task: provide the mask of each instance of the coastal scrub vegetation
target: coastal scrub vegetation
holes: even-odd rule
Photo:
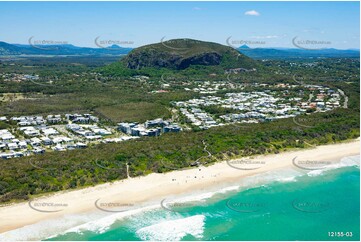
[[[311,146],[339,142],[359,137],[360,110],[359,75],[359,61],[354,59],[325,59],[316,61],[317,65],[309,60],[292,60],[292,65],[287,61],[262,61],[263,67],[254,72],[249,72],[228,76],[217,65],[206,68],[199,66],[191,66],[184,70],[177,71],[153,68],[138,70],[124,77],[121,69],[113,67],[120,63],[104,67],[104,73],[98,72],[100,64],[82,60],[84,65],[75,65],[67,63],[45,65],[38,63],[41,72],[37,72],[36,68],[30,73],[29,69],[19,64],[14,66],[7,62],[0,63],[9,72],[38,74],[40,79],[33,83],[28,81],[16,82],[6,81],[0,76],[0,92],[4,98],[8,93],[21,95],[0,102],[0,114],[9,116],[39,114],[52,114],[72,112],[92,111],[98,113],[101,119],[114,124],[121,121],[142,121],[156,117],[170,117],[171,102],[200,97],[199,93],[185,90],[183,85],[186,81],[190,88],[197,87],[199,81],[213,80],[222,81],[230,80],[236,83],[296,83],[301,81],[307,84],[317,84],[343,90],[348,97],[348,108],[341,107],[329,112],[307,115],[307,126],[297,125],[292,118],[254,124],[233,124],[211,128],[207,130],[185,131],[174,134],[165,134],[159,137],[145,137],[114,144],[97,144],[82,150],[71,150],[64,152],[50,152],[43,154],[0,161],[0,203],[24,200],[43,194],[69,189],[75,189],[127,178],[126,166],[129,165],[129,176],[134,177],[156,172],[160,173],[193,166],[196,159],[205,166],[220,160],[259,154],[271,154],[294,148],[306,148]],[[228,109],[208,107],[208,111],[220,115],[228,112]],[[163,84],[168,79],[181,80],[168,89]],[[11,122],[0,122],[0,128],[14,128],[15,124]],[[247,87],[247,91],[257,91],[259,87]],[[214,95],[222,95],[228,90],[222,90]],[[208,157],[203,144],[213,156]],[[164,88],[164,92],[153,92]],[[55,72],[58,67],[61,71]]]

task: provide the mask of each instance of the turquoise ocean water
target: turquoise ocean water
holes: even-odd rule
[[[161,240],[165,241],[174,240],[307,240],[360,240],[360,181],[359,156],[345,157],[340,165],[322,171],[318,170],[308,171],[286,170],[282,172],[271,172],[259,175],[242,180],[242,184],[232,184],[227,188],[217,192],[196,195],[187,198],[179,199],[176,203],[170,199],[163,201],[163,207],[151,208],[128,214],[129,216],[120,216],[121,213],[108,213],[105,217],[94,219],[90,222],[75,226],[69,229],[57,232],[46,239],[51,240]]]
[[[360,240],[360,234],[360,192],[360,173],[359,166],[349,165],[323,171],[315,171],[299,174],[291,173],[292,175],[282,179],[270,179],[270,174],[263,175],[265,179],[258,179],[261,183],[226,192],[216,193],[210,197],[193,201],[165,204],[165,209],[157,209],[141,212],[102,227],[92,230],[81,229],[51,238],[51,240]],[[350,160],[361,159],[357,156],[344,158]]]

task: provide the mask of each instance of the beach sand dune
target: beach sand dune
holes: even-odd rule
[[[278,154],[256,156],[249,159],[241,159],[225,161],[214,164],[207,167],[200,167],[170,172],[163,174],[152,174],[142,177],[130,178],[112,183],[108,183],[78,190],[59,192],[50,196],[44,196],[30,202],[24,202],[2,207],[0,209],[0,233],[16,229],[50,219],[56,219],[66,215],[76,214],[94,211],[128,208],[140,203],[148,201],[181,194],[206,190],[213,186],[218,186],[222,184],[230,184],[237,181],[241,182],[244,177],[285,168],[301,169],[295,166],[295,156],[298,161],[338,162],[343,157],[360,154],[360,140],[355,140],[350,142],[321,146],[309,149],[290,151]],[[302,162],[307,169],[308,162]],[[117,204],[117,208],[112,206]]]

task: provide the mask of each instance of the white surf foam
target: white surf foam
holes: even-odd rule
[[[245,188],[252,188],[262,186],[266,186],[270,183],[275,182],[292,182],[297,181],[297,177],[303,176],[305,174],[301,171],[298,171],[294,169],[290,168],[285,168],[283,169],[274,171],[270,171],[245,178],[242,182],[242,187]]]
[[[339,162],[323,167],[322,169],[316,170],[311,171],[306,174],[309,176],[316,176],[321,175],[326,171],[328,171],[345,167],[349,167],[353,166],[359,168],[360,166],[360,157],[359,155],[357,156],[350,156],[342,158]]]
[[[110,226],[120,219],[151,210],[160,209],[160,203],[147,206],[120,213],[116,213],[109,215],[102,212],[74,215],[68,215],[56,220],[48,220],[44,221],[0,234],[0,241],[38,240],[46,238],[51,238],[63,234],[72,232],[77,233],[81,233],[84,231],[92,231],[98,233],[102,233],[110,228]],[[297,171],[293,169],[287,169],[267,172],[240,179],[238,184],[233,183],[221,188],[214,188],[214,191],[192,194],[188,194],[177,197],[171,197],[167,198],[167,202],[175,201],[178,202],[205,201],[219,194],[223,194],[228,192],[237,191],[263,186],[267,186],[270,182],[292,182],[297,181],[297,177],[307,174],[309,176],[315,176],[323,174],[324,171],[334,169],[350,166],[360,167],[360,156],[343,157],[340,162],[328,166],[321,170],[305,171]],[[179,219],[174,213],[169,219]],[[146,226],[152,222],[160,222],[154,220],[142,225]]]
[[[26,226],[0,234],[0,241],[23,241],[40,240],[48,237],[52,235],[56,234],[60,231],[63,231],[70,228],[87,222],[90,220],[95,220],[99,219],[99,214],[89,214],[67,215],[59,219],[51,219],[34,224]]]
[[[188,235],[191,235],[198,239],[202,238],[204,230],[204,225],[205,215],[196,215],[190,217],[168,221],[166,221],[145,227],[140,229],[136,231],[137,236],[142,240],[161,241],[178,241]]]
[[[109,229],[112,224],[118,220],[127,217],[140,213],[150,210],[159,208],[161,204],[155,204],[157,205],[153,205],[145,207],[135,209],[123,212],[115,213],[97,220],[88,222],[84,224],[69,229],[62,233],[63,234],[74,232],[75,233],[81,233],[84,231],[90,231],[98,233],[102,233]]]
[[[206,192],[198,194],[184,195],[181,196],[170,200],[178,202],[184,202],[201,201],[199,202],[204,201],[218,194],[223,194],[231,191],[235,191],[239,190],[240,186],[238,185],[233,185],[227,187],[215,189],[215,191]]]
[[[0,241],[22,241],[39,240],[53,238],[64,234],[73,232],[81,234],[85,231],[92,231],[98,233],[103,233],[116,221],[125,217],[145,211],[158,208],[161,206],[157,204],[149,206],[118,213],[114,213],[110,214],[98,211],[85,214],[71,215],[67,215],[57,219],[50,219],[34,224],[26,226],[0,234]]]
[[[97,233],[103,233],[109,229],[115,222],[125,218],[152,210],[156,211],[161,208],[160,201],[158,203],[142,207],[119,213],[115,213],[107,216],[91,220],[87,220],[90,222],[83,223],[79,225],[73,226],[69,228],[61,230],[58,230],[56,234],[48,235],[47,238],[52,238],[61,235],[69,233],[77,233],[81,234],[85,231],[91,231]],[[215,191],[198,194],[182,195],[176,198],[170,198],[166,201],[178,202],[205,201],[210,198],[217,194],[221,194],[240,189],[239,188],[239,184],[235,186],[230,186],[219,189]],[[172,219],[177,219],[181,217],[177,214],[173,213],[168,216],[168,218],[164,218],[164,214],[158,220],[156,216],[146,222],[142,219],[144,223],[142,223],[143,227],[155,222],[166,222]]]

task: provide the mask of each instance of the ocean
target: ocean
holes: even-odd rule
[[[344,157],[341,163],[322,170],[308,170],[292,169],[265,173],[243,179],[240,184],[232,184],[217,191],[191,195],[179,198],[164,198],[161,204],[126,212],[110,213],[104,212],[103,217],[94,218],[89,222],[78,225],[64,231],[60,231],[45,239],[50,240],[153,240],[172,241],[185,240],[244,240],[248,241],[257,240],[305,240],[310,241],[321,240],[360,240],[360,156]]]

